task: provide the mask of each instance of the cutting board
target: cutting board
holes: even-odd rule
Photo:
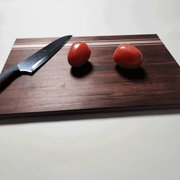
[[[180,70],[179,66],[158,36],[154,33],[149,35],[136,35],[114,36],[72,37],[70,41],[54,56],[37,71],[32,75],[26,74],[18,77],[3,90],[0,92],[0,119],[29,117],[68,114],[104,112],[119,112],[123,111],[176,108],[180,108]],[[58,38],[36,38],[16,39],[3,70],[3,71],[14,65],[19,63],[46,45]],[[113,55],[116,48],[123,43],[127,43],[135,46],[143,53],[143,63],[138,69],[132,70],[125,69],[117,66],[113,59]],[[83,66],[79,68],[73,68],[68,64],[67,55],[71,45],[77,41],[82,41],[88,44],[91,50],[91,56],[88,62]]]

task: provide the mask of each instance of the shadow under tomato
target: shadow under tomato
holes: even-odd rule
[[[79,78],[81,78],[91,73],[93,69],[93,66],[92,65],[88,60],[85,64],[79,67],[72,67],[71,69],[71,73],[74,77]]]
[[[143,80],[147,79],[147,74],[143,68],[141,67],[139,67],[135,69],[130,69],[122,67],[119,66],[119,65],[115,65],[117,66],[115,67],[118,73],[125,78],[130,79],[136,81],[145,81]]]

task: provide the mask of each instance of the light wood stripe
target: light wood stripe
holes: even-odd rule
[[[160,40],[149,40],[139,41],[135,40],[137,41],[109,41],[111,42],[104,41],[90,42],[86,42],[88,46],[112,46],[117,45],[115,46],[126,43],[134,45],[136,44],[137,45],[161,45],[162,43],[162,41]],[[48,45],[48,43],[43,43],[45,44],[14,44],[13,46],[13,50],[28,49],[37,49],[42,48]],[[63,46],[65,47],[70,47],[74,42],[70,43],[68,43]]]

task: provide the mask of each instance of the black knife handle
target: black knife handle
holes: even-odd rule
[[[20,72],[20,71],[17,65],[15,65],[13,66],[7,70],[1,73],[0,76],[0,87],[4,86],[4,85],[8,84],[17,77],[19,76]]]

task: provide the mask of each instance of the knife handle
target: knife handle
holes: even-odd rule
[[[20,71],[17,65],[15,65],[13,66],[0,74],[0,87],[1,87],[8,84],[12,82],[12,80],[14,80],[20,73]]]

